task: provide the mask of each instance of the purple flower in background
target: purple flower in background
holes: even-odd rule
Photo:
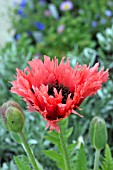
[[[106,16],[108,17],[112,16],[112,11],[110,10],[106,10],[105,13]]]
[[[103,26],[106,22],[106,19],[102,18],[100,21],[100,22]]]
[[[98,25],[96,21],[92,21],[91,26],[93,27],[97,27],[97,25]]]
[[[46,9],[44,12],[44,16],[49,17],[51,15],[50,10]]]
[[[64,11],[68,11],[73,9],[73,3],[70,1],[64,1],[62,2],[61,2],[60,6],[60,10]]]
[[[33,60],[34,59],[38,59],[36,58],[41,59],[42,58],[42,54],[41,53],[38,53],[34,54]]]
[[[65,27],[65,25],[61,24],[63,25],[59,25],[57,28],[57,32],[60,34],[64,31]]]
[[[46,0],[39,0],[40,5],[44,6],[46,2]]]
[[[41,31],[43,31],[45,29],[45,25],[43,23],[39,22],[34,22],[34,26]]]

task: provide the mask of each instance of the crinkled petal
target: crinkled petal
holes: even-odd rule
[[[104,66],[100,71],[98,71],[99,67],[99,63],[97,63],[91,68],[85,64],[82,66],[77,63],[74,68],[74,69],[70,66],[70,62],[69,57],[65,63],[65,57],[63,57],[59,65],[58,63],[58,59],[55,58],[51,60],[48,56],[44,56],[44,62],[43,62],[39,59],[34,59],[28,62],[28,66],[22,71],[16,68],[17,74],[15,77],[15,80],[11,82],[12,85],[11,92],[15,93],[22,97],[26,101],[28,109],[31,111],[38,111],[44,118],[47,122],[47,127],[50,127],[50,131],[54,130],[54,129],[59,132],[60,130],[58,124],[58,122],[62,120],[64,118],[68,117],[72,112],[80,116],[76,111],[76,108],[80,110],[79,105],[84,101],[86,97],[94,95],[102,87],[102,83],[106,82],[108,78],[109,74],[108,73],[108,68],[105,72],[104,70]]]

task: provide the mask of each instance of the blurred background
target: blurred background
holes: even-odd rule
[[[56,164],[43,154],[43,150],[46,149],[55,148],[49,141],[44,138],[45,132],[45,123],[40,115],[36,113],[31,113],[27,112],[25,103],[17,96],[9,92],[12,84],[8,83],[14,79],[13,75],[16,74],[15,68],[23,69],[27,65],[27,61],[35,58],[39,58],[43,60],[43,55],[49,55],[52,59],[55,55],[60,61],[63,56],[70,57],[70,61],[73,68],[77,61],[81,64],[86,64],[92,66],[97,62],[99,62],[101,67],[109,68],[109,72],[110,76],[108,82],[104,84],[102,90],[99,90],[96,95],[85,100],[81,107],[82,111],[79,112],[85,116],[82,119],[74,115],[69,116],[69,127],[73,126],[74,130],[69,142],[76,142],[81,135],[87,149],[86,151],[88,155],[88,167],[92,168],[93,158],[94,156],[92,147],[90,143],[88,129],[91,119],[96,115],[103,117],[106,121],[108,132],[108,141],[113,155],[113,77],[113,0],[75,0],[66,1],[58,0],[0,0],[0,105],[1,105],[8,100],[12,99],[19,103],[24,110],[26,118],[26,131],[29,143],[33,149],[36,156],[43,165],[46,170],[57,170]],[[13,155],[20,155],[24,154],[22,147],[14,141],[8,131],[3,127],[1,117],[0,120],[0,170],[16,170],[15,164],[13,160]]]

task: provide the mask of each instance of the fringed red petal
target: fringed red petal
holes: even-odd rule
[[[32,59],[34,60],[28,62],[29,66],[28,68],[28,66],[22,71],[18,69],[16,69],[17,73],[17,76],[15,76],[15,80],[11,82],[12,84],[11,92],[14,93],[18,94],[20,96],[25,100],[28,105],[28,110],[33,111],[38,111],[44,118],[47,122],[47,123],[46,127],[50,127],[50,131],[54,130],[54,129],[59,132],[60,132],[60,130],[58,124],[59,121],[67,117],[72,113],[76,114],[82,117],[83,116],[79,114],[74,110],[77,109],[81,110],[80,109],[79,107],[86,97],[96,94],[97,91],[102,88],[102,83],[106,82],[108,78],[109,74],[108,73],[108,68],[105,72],[103,67],[100,71],[98,71],[99,63],[96,63],[91,69],[89,66],[85,65],[82,66],[77,63],[74,69],[70,66],[70,64],[69,57],[66,62],[64,62],[65,58],[66,57],[63,57],[59,65],[58,63],[58,59],[55,58],[51,60],[48,56],[44,56],[44,63],[39,59]]]

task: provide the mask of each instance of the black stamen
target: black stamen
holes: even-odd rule
[[[32,87],[31,90],[34,95],[34,91]]]
[[[63,84],[58,84],[57,80],[55,84],[49,84],[48,87],[48,95],[50,95],[54,96],[54,92],[53,88],[56,88],[58,93],[59,93],[61,89],[62,91],[62,97],[63,95],[62,102],[64,104],[66,104],[66,101],[69,94],[71,93],[71,96],[69,96],[73,99],[74,94],[70,92],[69,88],[65,86],[61,85]]]

